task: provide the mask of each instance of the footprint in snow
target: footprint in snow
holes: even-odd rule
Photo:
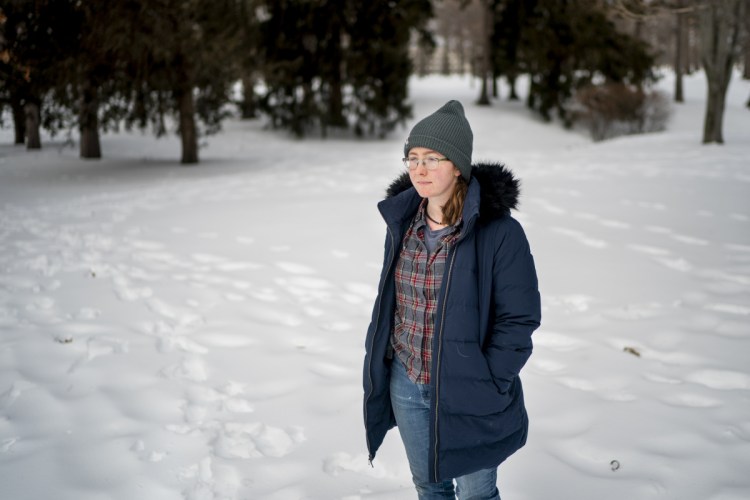
[[[138,440],[131,446],[131,450],[135,453],[139,460],[146,462],[150,462],[154,463],[162,461],[169,453],[162,451],[150,450],[150,451],[146,449],[146,446],[143,440]]]
[[[117,338],[102,336],[97,336],[88,338],[86,346],[86,354],[71,365],[67,373],[72,373],[77,370],[80,366],[102,356],[127,353],[129,349],[129,342]]]
[[[187,485],[182,494],[185,500],[233,499],[237,498],[237,492],[242,484],[241,476],[233,466],[216,462],[210,457],[206,457],[201,462],[176,471],[177,478]]]
[[[338,452],[326,457],[323,461],[323,471],[330,476],[335,477],[347,472],[352,472],[365,475],[376,478],[384,478],[392,475],[384,464],[381,464],[377,467],[371,467],[366,455],[351,455],[345,452]]]
[[[188,355],[179,363],[167,366],[162,371],[162,375],[169,379],[178,380],[186,380],[196,382],[205,382],[208,378],[208,371],[205,362],[197,356],[192,355]]]
[[[294,447],[305,440],[304,434],[301,428],[295,428],[287,430],[258,422],[248,423],[227,422],[223,424],[213,444],[215,454],[221,458],[232,459],[243,459],[267,457],[279,458],[288,455]]]

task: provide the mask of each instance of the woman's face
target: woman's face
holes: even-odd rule
[[[451,161],[440,161],[435,170],[428,170],[422,161],[428,158],[446,158],[442,154],[433,150],[421,147],[416,147],[409,150],[408,158],[416,158],[420,160],[418,166],[414,169],[409,169],[410,180],[420,196],[435,202],[442,207],[449,199],[457,182],[457,178],[462,174],[460,172]]]

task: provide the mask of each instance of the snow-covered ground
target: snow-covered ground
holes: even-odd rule
[[[208,499],[326,500],[411,499],[415,497],[398,434],[391,432],[372,469],[367,462],[361,414],[363,341],[377,284],[384,226],[375,207],[389,181],[400,172],[404,129],[384,141],[331,140],[296,141],[253,122],[232,121],[202,149],[200,167],[179,166],[179,142],[135,133],[103,137],[104,160],[80,161],[75,148],[51,141],[38,153],[11,144],[11,130],[0,130],[0,493],[3,500]],[[723,146],[700,145],[705,86],[702,73],[687,79],[687,102],[677,107],[667,132],[594,144],[582,134],[543,124],[519,103],[498,102],[486,109],[471,104],[479,90],[466,79],[430,78],[411,82],[417,119],[454,97],[463,101],[475,132],[475,159],[504,160],[524,182],[520,211],[537,263],[544,308],[543,326],[535,334],[535,351],[523,373],[531,425],[529,443],[500,468],[499,486],[504,500],[747,500],[750,496],[750,111],[742,106],[750,93],[750,82],[736,79],[730,84]],[[660,85],[670,91],[669,76]]]

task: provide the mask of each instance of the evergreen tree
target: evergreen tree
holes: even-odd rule
[[[523,2],[515,1],[495,0],[495,14],[492,42],[494,48],[493,59],[493,75],[495,79],[502,75],[506,77],[510,90],[509,99],[515,100],[519,98],[516,89],[515,82],[521,71],[519,56],[519,45],[521,41],[522,28],[524,24],[524,16],[525,12]]]
[[[408,95],[408,80],[413,70],[408,51],[409,42],[412,33],[424,39],[430,38],[425,29],[427,20],[432,17],[431,3],[427,0],[403,0],[390,2],[372,2],[360,7],[350,19],[349,30],[349,43],[346,60],[347,80],[352,89],[349,111],[354,120],[354,131],[359,134],[383,136],[411,116],[411,108],[406,102]]]
[[[269,115],[273,126],[288,129],[300,137],[319,128],[325,136],[329,127],[351,127],[359,135],[384,135],[409,116],[411,108],[406,104],[408,79],[412,70],[407,48],[413,31],[425,36],[424,26],[432,13],[430,0],[406,0],[362,3],[351,0],[280,0],[266,3],[260,24],[261,70],[267,90],[260,101],[263,111]]]
[[[502,0],[503,9],[497,9],[499,36],[508,36],[506,42],[496,45],[495,64],[498,72],[513,75],[523,71],[529,73],[531,81],[526,104],[540,113],[545,120],[550,120],[554,109],[566,125],[572,123],[566,106],[576,89],[592,82],[596,76],[611,82],[623,82],[639,85],[652,77],[653,58],[648,52],[644,43],[631,36],[617,31],[601,4],[583,0],[563,0],[552,2],[537,0]]]
[[[260,100],[260,107],[271,119],[272,126],[284,128],[301,137],[313,129],[323,124],[326,110],[321,91],[323,84],[321,74],[327,74],[330,78],[334,71],[334,67],[340,71],[340,66],[323,58],[327,43],[335,43],[332,37],[325,35],[332,2],[313,2],[289,0],[267,2],[264,18],[260,23],[261,57],[262,76],[267,90]]]
[[[3,55],[0,70],[3,86],[0,97],[12,107],[17,143],[24,138],[28,149],[41,149],[40,128],[43,126],[53,132],[57,131],[65,121],[64,111],[49,97],[54,87],[64,80],[66,57],[74,50],[76,43],[75,30],[65,29],[69,26],[78,26],[72,3],[65,0],[39,0],[35,2],[20,0],[7,0],[2,7],[0,30],[3,45],[0,51]]]
[[[177,131],[181,138],[183,164],[198,163],[198,138],[200,133],[210,134],[219,130],[222,119],[227,116],[226,104],[230,102],[231,85],[239,77],[239,67],[234,57],[241,42],[238,3],[232,0],[115,0],[122,3],[121,15],[125,38],[130,39],[127,44],[114,43],[110,52],[123,61],[129,106],[126,123],[128,127],[135,125],[144,128],[150,123],[158,137],[167,132],[166,118],[173,117],[178,124]],[[199,122],[204,127],[199,131]]]

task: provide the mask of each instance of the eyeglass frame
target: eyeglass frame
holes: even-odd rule
[[[427,158],[412,158],[406,157],[401,159],[407,169],[411,171],[416,170],[421,163],[429,171],[435,171],[439,166],[441,161],[451,161],[448,157],[438,158],[432,156],[428,156]],[[434,162],[434,167],[429,167],[427,161]],[[412,160],[416,162],[414,166],[411,166]]]

